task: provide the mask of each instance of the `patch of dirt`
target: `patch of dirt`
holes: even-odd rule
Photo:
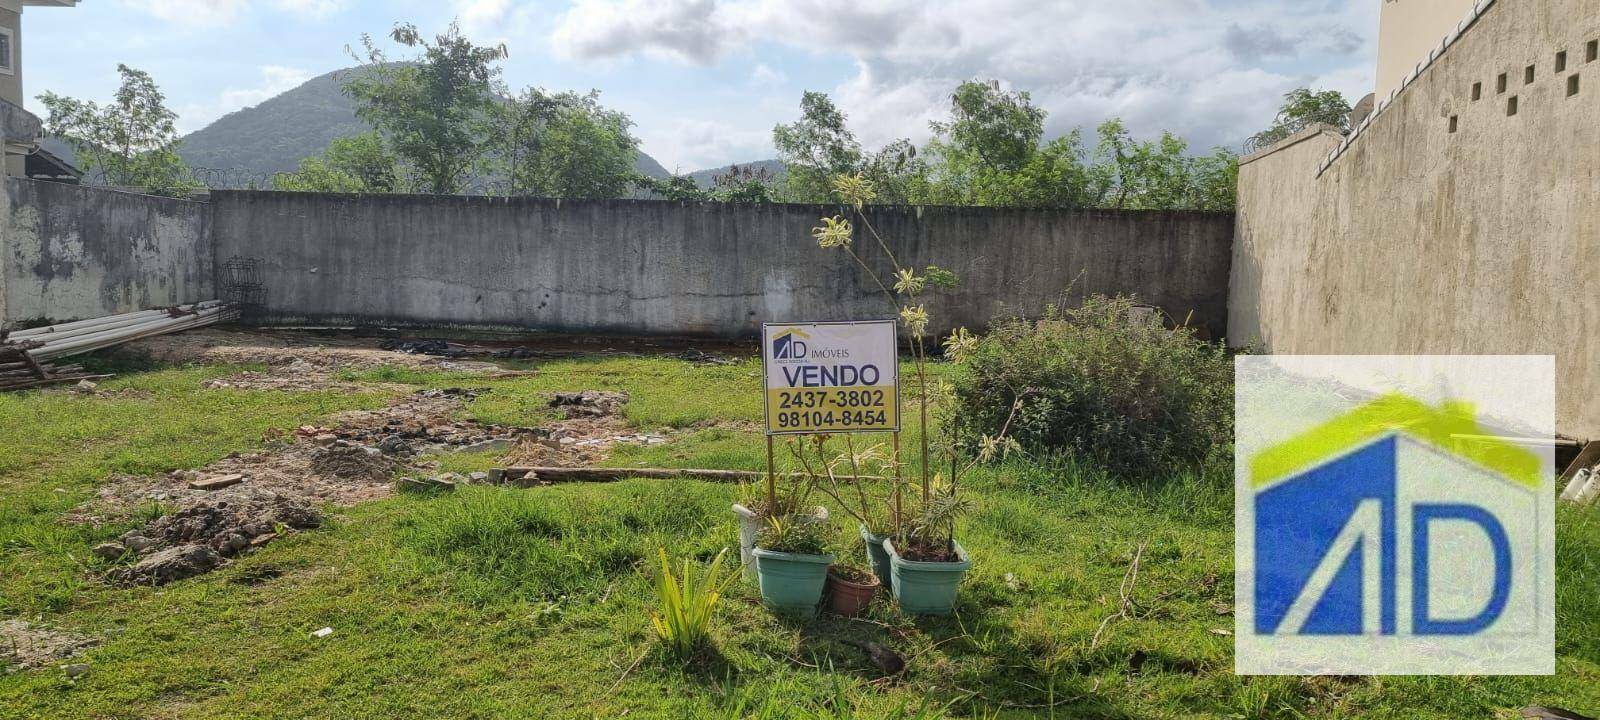
[[[330,417],[327,426],[304,426],[270,439],[268,447],[258,452],[233,454],[197,470],[178,470],[163,476],[114,475],[102,485],[96,497],[68,513],[67,521],[99,524],[124,519],[140,508],[155,503],[176,509],[93,549],[96,556],[119,564],[104,576],[108,582],[125,585],[162,584],[210,571],[289,532],[318,527],[322,522],[321,505],[347,506],[389,495],[413,473],[436,471],[440,463],[420,456],[455,451],[508,452],[505,464],[580,466],[600,461],[617,443],[662,444],[666,436],[631,433],[622,414],[627,394],[593,391],[553,394],[549,405],[563,409],[568,418],[538,429],[483,424],[454,416],[482,390],[454,388],[423,390],[381,409],[343,412]],[[489,473],[473,473],[470,482],[489,482]],[[448,486],[467,479],[450,474]]]
[[[166,363],[237,364],[263,364],[269,367],[264,371],[249,371],[206,381],[204,387],[261,390],[307,391],[358,388],[361,384],[339,379],[340,372],[346,370],[367,370],[385,367],[482,373],[486,377],[523,375],[527,372],[507,371],[492,363],[430,356],[382,349],[376,339],[283,332],[238,332],[212,328],[200,329],[137,340],[121,346],[120,351]]]
[[[85,649],[98,644],[98,639],[90,636],[51,629],[16,619],[0,621],[0,664],[9,669],[16,670],[44,667],[68,659]]]
[[[594,464],[604,459],[615,445],[629,443],[652,445],[666,443],[671,439],[664,435],[630,433],[628,424],[620,414],[629,397],[626,392],[595,391],[553,393],[548,406],[562,410],[567,419],[557,422],[544,436],[522,438],[505,459],[506,466],[578,467]]]

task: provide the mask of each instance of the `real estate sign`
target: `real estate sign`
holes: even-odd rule
[[[762,339],[765,395],[765,427],[768,435],[849,432],[899,431],[898,366],[896,348],[896,328],[894,320],[873,321],[764,324]]]

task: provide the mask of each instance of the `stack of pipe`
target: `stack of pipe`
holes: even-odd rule
[[[230,308],[219,301],[213,300],[183,306],[134,312],[12,332],[0,337],[0,389],[15,389],[86,377],[78,365],[52,366],[48,361],[102,349],[138,339],[209,325],[228,317]]]

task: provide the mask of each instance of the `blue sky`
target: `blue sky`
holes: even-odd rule
[[[602,102],[632,116],[643,148],[668,168],[684,171],[771,156],[770,128],[795,117],[802,90],[823,90],[834,96],[869,149],[902,136],[923,142],[954,85],[967,78],[993,78],[1028,92],[1050,113],[1046,132],[1053,135],[1119,115],[1138,136],[1171,129],[1199,148],[1237,143],[1269,122],[1283,92],[1302,85],[1342,90],[1353,102],[1371,89],[1379,0],[1054,0],[577,0],[573,2],[492,0],[83,0],[77,8],[28,8],[24,15],[25,77],[30,109],[41,110],[32,97],[45,90],[103,102],[115,90],[118,61],[149,71],[163,88],[184,132],[195,130],[229,112],[258,103],[311,77],[353,64],[346,52],[365,32],[381,38],[396,21],[409,21],[430,32],[456,19],[474,40],[508,44],[504,79],[513,86],[602,91]]]

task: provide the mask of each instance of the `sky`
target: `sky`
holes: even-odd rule
[[[1237,145],[1270,122],[1285,92],[1302,86],[1343,91],[1352,104],[1372,89],[1379,0],[594,0],[553,1],[487,0],[84,0],[75,8],[28,7],[23,18],[24,68],[28,108],[43,115],[35,96],[43,90],[103,102],[116,90],[118,62],[152,73],[186,132],[201,128],[224,114],[254,105],[317,75],[355,64],[349,52],[367,33],[382,41],[395,22],[410,22],[433,33],[456,21],[474,42],[508,46],[503,78],[511,87],[539,86],[552,90],[600,90],[603,104],[630,114],[643,149],[669,169],[682,172],[772,157],[771,127],[795,120],[802,91],[830,93],[868,150],[899,138],[926,141],[930,122],[944,117],[953,87],[967,79],[999,80],[1006,89],[1025,90],[1047,114],[1047,138],[1120,116],[1136,136],[1151,137],[1166,129],[1186,138],[1194,150]]]

